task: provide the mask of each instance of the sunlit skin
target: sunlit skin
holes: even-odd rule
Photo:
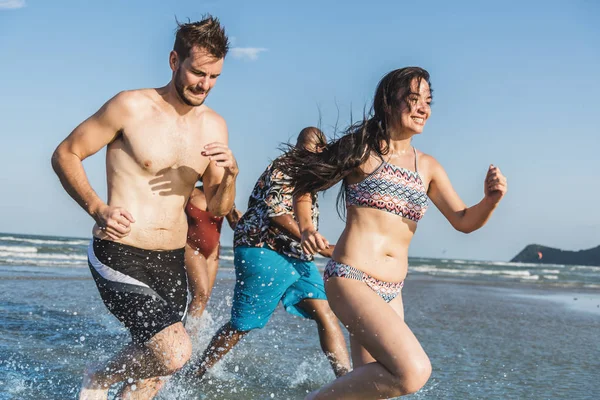
[[[170,64],[171,68],[174,72],[173,79],[173,84],[181,102],[191,107],[201,106],[206,99],[210,91],[214,86],[221,73],[224,59],[218,59],[210,55],[204,49],[194,46],[185,60],[181,63],[176,52],[172,51],[170,55]]]
[[[307,396],[306,400],[338,399],[353,400],[389,398],[413,393],[421,389],[430,377],[431,369],[429,358],[404,320],[403,300],[401,293],[387,304],[363,282],[342,277],[334,277],[327,280],[325,287],[331,308],[351,335],[351,351],[354,370]],[[386,126],[390,137],[389,151],[383,156],[386,162],[410,171],[417,169],[425,187],[429,198],[456,230],[467,233],[481,228],[488,220],[507,190],[507,180],[497,167],[490,164],[484,182],[484,198],[477,204],[468,208],[454,190],[445,171],[435,158],[417,150],[418,164],[411,143],[413,136],[421,134],[431,114],[431,91],[426,81],[411,81],[410,94],[398,93],[399,98],[406,98],[396,110],[390,110]],[[381,281],[400,282],[405,279],[408,269],[408,249],[418,223],[401,216],[373,208],[352,206],[347,209],[346,226],[335,247],[332,257],[335,261],[349,265]],[[305,252],[313,254],[327,248],[329,243],[314,227],[310,218],[311,202],[309,194],[298,196],[295,209],[302,234],[302,246]],[[369,159],[345,177],[346,184],[358,183],[380,166],[382,160],[373,154]]]
[[[392,282],[402,281],[406,276],[408,268],[408,247],[417,228],[417,223],[396,215],[365,207],[350,207],[347,211],[347,224],[338,242],[333,254],[334,259],[353,266],[381,280]],[[388,130],[391,136],[389,153],[384,158],[390,163],[409,170],[415,169],[411,140],[416,135],[421,134],[431,114],[431,92],[427,82],[414,80],[407,100],[410,104],[402,102],[396,113],[391,113]],[[459,217],[467,207],[454,190],[443,168],[434,157],[417,150],[419,159],[418,170],[428,191],[428,195],[457,230],[467,232],[477,229],[484,224],[486,220],[478,222],[476,226],[464,226],[464,219]],[[490,166],[485,180],[484,193],[484,202],[494,208],[505,192],[506,180],[497,167]],[[372,157],[346,177],[346,182],[350,184],[359,182],[380,166],[381,160],[373,154]],[[304,250],[312,254],[328,244],[327,240],[315,231],[303,231],[304,236],[316,234],[313,241],[303,241]],[[374,253],[363,251],[366,246],[378,250]],[[348,245],[340,247],[344,242]]]
[[[326,355],[336,376],[343,376],[350,368],[350,361],[347,353],[346,344],[340,327],[326,300],[306,298],[296,304],[317,323],[321,348]],[[194,375],[201,379],[209,369],[226,355],[249,331],[241,331],[234,328],[229,321],[217,331],[197,365]],[[299,227],[292,213],[285,213],[270,218],[269,230],[284,232],[289,237],[299,240],[301,236]],[[321,152],[326,141],[323,133],[315,128],[309,127],[302,130],[296,143],[296,147],[302,147],[312,152]],[[325,257],[330,257],[334,246],[325,249],[318,252]],[[292,196],[289,192],[284,196]]]
[[[204,104],[208,94],[215,85],[223,66],[223,61],[208,54],[203,48],[197,46],[190,49],[189,56],[182,61],[175,51],[170,52],[168,60],[172,73],[172,80],[164,87],[124,91],[117,94],[92,116],[80,124],[56,149],[51,162],[66,191],[96,222],[92,232],[94,237],[153,251],[180,249],[186,244],[187,222],[184,208],[197,180],[203,179],[208,212],[216,216],[225,216],[232,209],[235,196],[235,181],[239,171],[236,160],[228,146],[227,126],[223,118]],[[180,321],[163,329],[142,345],[128,345],[106,363],[89,367],[85,372],[80,399],[106,399],[110,385],[130,379],[122,388],[119,398],[127,398],[142,393],[150,399],[163,382],[153,377],[169,375],[183,367],[191,355],[191,341]],[[106,147],[107,187],[108,197],[106,202],[95,193],[86,177],[82,161]]]
[[[206,256],[197,248],[191,243],[188,237],[188,242],[185,247],[186,270],[188,275],[188,283],[191,296],[188,313],[189,317],[198,318],[202,315],[206,307],[212,291],[218,270],[219,260],[219,246],[216,246],[211,253]],[[206,198],[203,191],[195,187],[189,200],[189,203],[198,210],[206,211]],[[231,229],[234,230],[237,223],[242,216],[242,212],[234,206],[231,211],[227,214],[226,219]],[[197,236],[201,241],[203,236],[203,232],[197,231]],[[213,229],[210,227],[204,227],[204,229]]]
[[[408,97],[406,102],[402,102],[400,108],[399,121],[398,119],[390,121],[392,135],[392,139],[396,139],[409,138],[416,134],[421,134],[427,121],[431,115],[431,106],[432,98],[429,84],[424,80],[419,83],[415,80],[412,84],[411,92]]]

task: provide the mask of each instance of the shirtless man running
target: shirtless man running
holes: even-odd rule
[[[218,20],[208,15],[203,21],[179,24],[173,49],[168,58],[173,78],[166,86],[154,89],[144,89],[121,92],[104,104],[101,109],[77,127],[57,148],[52,157],[52,165],[66,191],[96,222],[88,252],[90,270],[106,307],[129,329],[133,341],[105,364],[87,368],[79,399],[106,399],[111,385],[127,380],[119,398],[151,398],[163,382],[157,377],[169,375],[183,367],[191,356],[191,341],[183,326],[187,305],[187,282],[184,261],[187,227],[185,204],[199,178],[203,180],[208,212],[216,216],[225,216],[232,208],[235,196],[235,181],[239,170],[236,161],[228,146],[228,134],[224,119],[203,103],[221,72],[224,58],[229,48],[228,39]],[[106,146],[108,201],[100,199],[87,180],[82,161]]]

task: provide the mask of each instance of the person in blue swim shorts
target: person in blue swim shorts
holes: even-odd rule
[[[300,230],[293,212],[293,187],[289,185],[289,178],[273,166],[276,162],[269,165],[259,178],[249,199],[247,210],[236,226],[234,236],[234,258],[236,281],[230,321],[218,330],[192,373],[201,378],[214,364],[220,360],[250,331],[265,327],[280,301],[287,312],[301,317],[313,319],[317,324],[321,346],[329,361],[336,376],[344,375],[350,368],[349,356],[343,334],[337,319],[330,308],[325,294],[323,281],[311,255],[305,253],[300,246]],[[317,128],[307,127],[300,132],[295,146],[318,152],[326,142],[323,133]],[[313,197],[312,220],[317,227],[318,215],[317,196]],[[323,256],[330,257],[333,249],[333,245],[321,252]]]

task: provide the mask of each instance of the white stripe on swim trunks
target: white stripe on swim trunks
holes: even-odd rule
[[[105,279],[115,282],[130,284],[144,287],[149,288],[149,286],[133,278],[111,268],[100,262],[96,256],[94,252],[93,245],[93,238],[88,247],[88,254],[89,260],[91,264],[98,273]]]

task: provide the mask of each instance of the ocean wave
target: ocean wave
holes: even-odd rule
[[[546,274],[559,274],[562,272],[559,270],[553,270],[543,269],[535,272]]]
[[[509,276],[512,278],[517,278],[525,280],[539,280],[540,276],[538,275],[532,275],[528,276]]]
[[[598,287],[600,283],[600,266],[580,266],[500,261],[472,260],[447,258],[409,257],[409,271],[416,274],[434,276],[438,279],[462,279],[474,281],[504,281],[528,283],[533,281],[546,286]],[[89,240],[82,238],[73,238],[33,236],[20,237],[16,234],[0,234],[0,265],[12,266],[24,266],[57,268],[68,267],[74,268],[87,267],[87,257],[86,250]],[[220,271],[233,271],[234,249],[230,246],[222,245],[220,257]],[[329,259],[319,256],[314,259],[321,272]]]
[[[503,275],[526,278],[533,276],[530,271],[499,270],[489,270],[469,268],[461,269],[440,268],[433,266],[417,266],[409,268],[412,271],[422,272],[425,273],[444,273],[456,275]]]
[[[24,252],[26,253],[0,251],[0,257],[14,257],[28,259],[63,259],[70,260],[68,259],[81,260],[87,260],[87,256],[84,254],[70,254],[48,253],[36,253]]]
[[[600,266],[572,266],[571,269],[574,270],[589,271],[596,272],[600,272]]]
[[[27,266],[31,266],[38,267],[36,266],[49,267],[47,266],[56,267],[74,267],[87,266],[87,262],[78,261],[74,260],[55,260],[39,259],[35,260],[31,259],[30,260],[21,258],[17,259],[11,258],[1,260],[1,262],[11,265]]]
[[[44,245],[88,245],[90,240],[80,240],[74,239],[76,240],[70,239],[61,240],[39,239],[25,238],[21,238],[10,236],[0,236],[0,240],[9,241],[25,242],[28,243]]]
[[[1,246],[0,244],[0,252],[19,252],[30,253],[34,253],[38,252],[38,248],[31,246]]]
[[[600,289],[600,285],[598,284],[584,284],[583,287],[586,288],[596,289]]]
[[[560,266],[562,265],[546,264],[533,263],[517,262],[513,262],[493,261],[481,261],[477,264],[485,266],[491,266],[514,267],[522,267],[535,268],[553,266]]]

